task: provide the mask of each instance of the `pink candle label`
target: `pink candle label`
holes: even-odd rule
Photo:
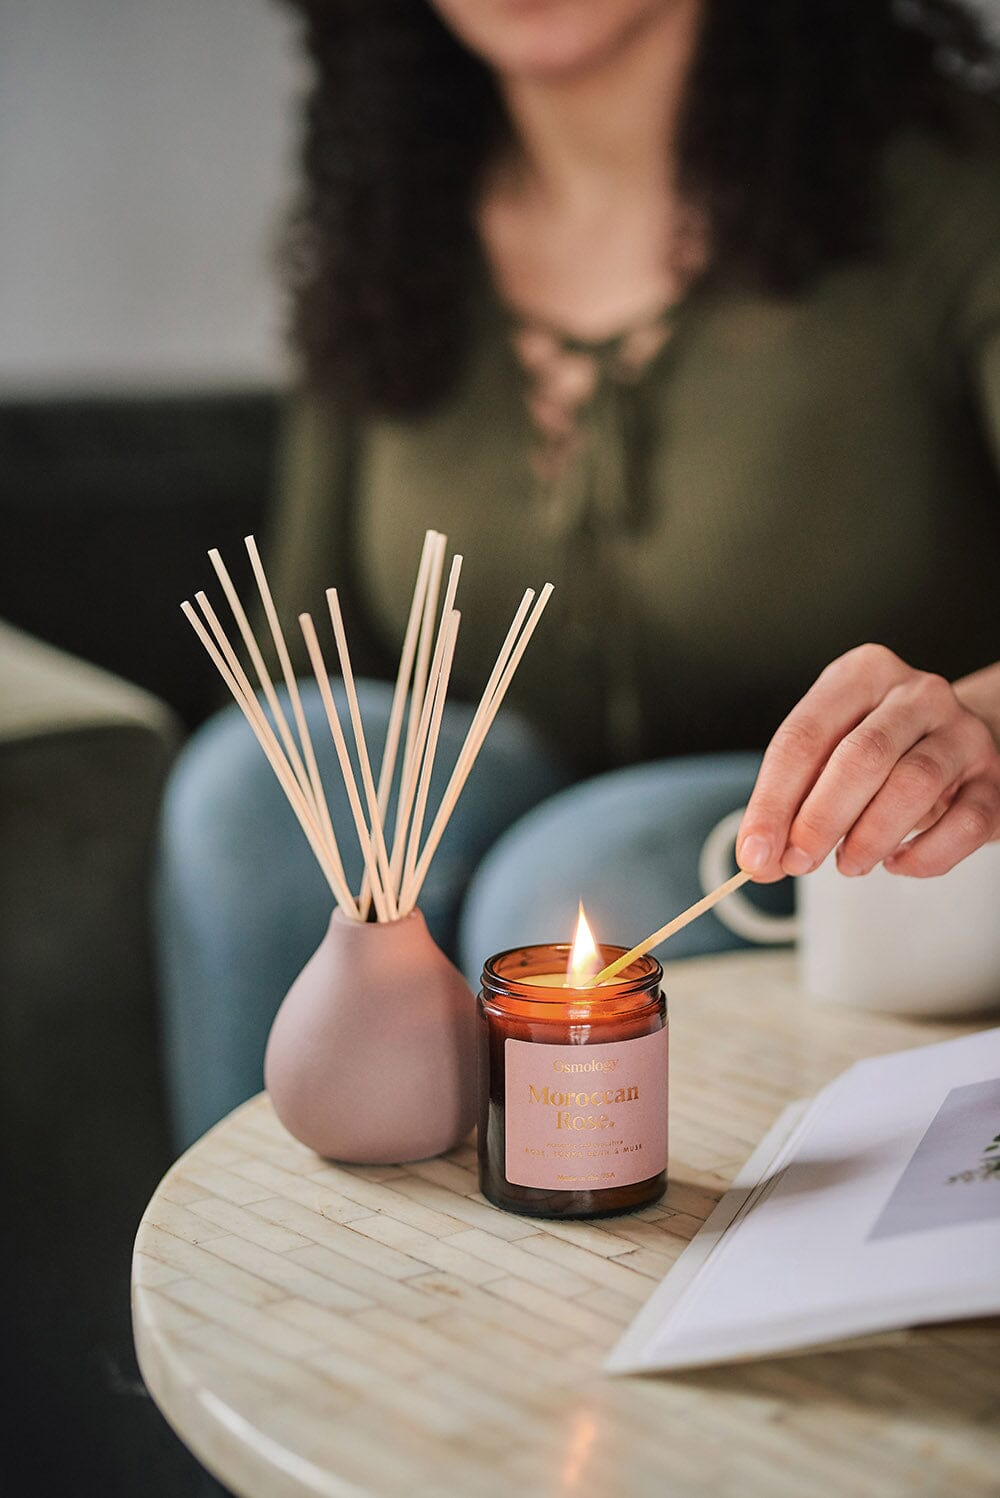
[[[668,1033],[665,1027],[653,1034],[625,1041],[587,1045],[542,1044],[511,1039],[505,1040],[505,1175],[508,1183],[545,1189],[575,1191],[615,1188],[646,1180],[667,1168],[667,1097]]]

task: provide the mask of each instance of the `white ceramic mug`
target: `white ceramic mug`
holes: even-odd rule
[[[924,880],[889,874],[880,865],[865,877],[847,878],[839,873],[833,854],[815,871],[796,882],[797,915],[778,917],[759,910],[738,890],[714,907],[715,915],[734,932],[753,942],[797,942],[804,987],[811,997],[877,1010],[928,1017],[972,1014],[1000,1006],[1000,841],[983,846],[944,875]],[[741,808],[720,821],[705,840],[698,872],[706,894],[732,874],[732,851],[743,813]]]

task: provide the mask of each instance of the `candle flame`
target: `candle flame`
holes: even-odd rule
[[[597,974],[603,968],[603,959],[586,918],[582,901],[579,904],[577,925],[567,970],[567,983],[571,986],[579,986]]]

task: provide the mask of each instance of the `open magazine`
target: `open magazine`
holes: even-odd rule
[[[611,1353],[605,1369],[619,1373],[682,1368],[801,1351],[828,1343],[953,1318],[1000,1313],[1000,1033],[1000,1027],[968,1037],[870,1059],[852,1066],[812,1100],[789,1107]]]

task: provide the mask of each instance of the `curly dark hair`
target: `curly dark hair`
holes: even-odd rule
[[[282,259],[294,306],[293,334],[307,380],[379,412],[407,415],[430,409],[449,392],[460,370],[467,337],[469,293],[477,255],[474,210],[483,168],[505,136],[504,114],[491,71],[455,39],[428,4],[415,0],[284,0],[301,14],[316,78],[306,106],[303,151],[305,190],[287,233]],[[778,294],[795,292],[826,265],[873,249],[878,237],[877,157],[889,131],[900,121],[924,117],[946,126],[945,79],[978,71],[995,87],[995,52],[978,19],[952,0],[708,0],[681,113],[678,146],[680,191],[707,227],[711,276],[736,278]]]

